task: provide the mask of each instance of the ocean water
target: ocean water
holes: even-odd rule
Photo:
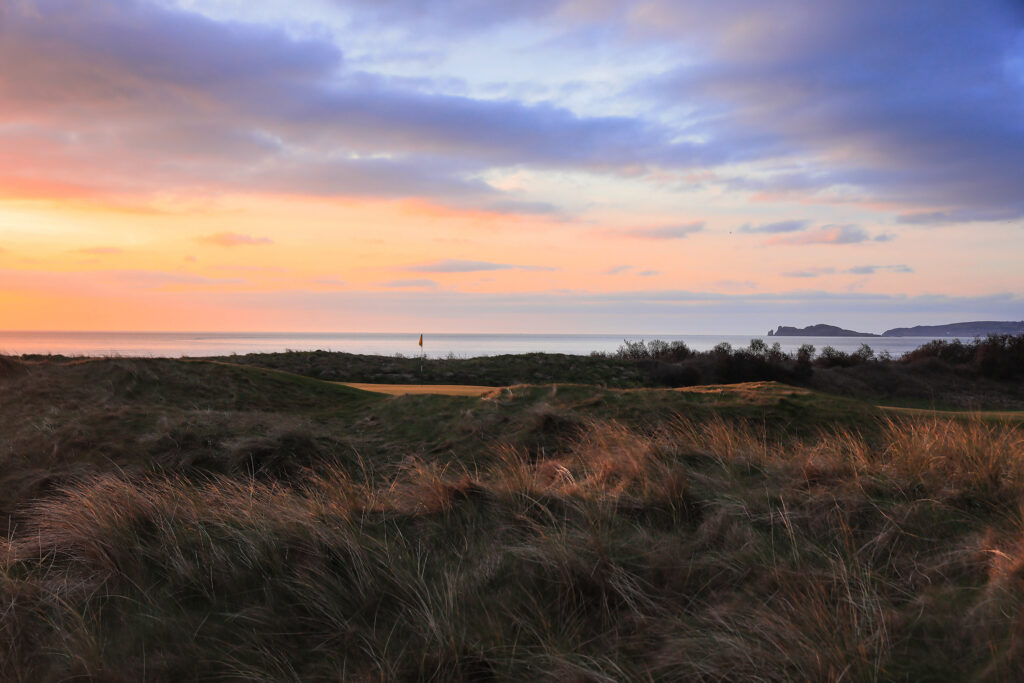
[[[418,345],[419,333],[277,333],[143,332],[0,332],[0,354],[58,354],[78,356],[198,357],[294,350],[322,350],[366,354],[419,356],[422,351]],[[761,339],[770,344],[778,342],[786,353],[793,351],[803,344],[813,344],[819,352],[827,345],[850,353],[866,343],[877,353],[887,351],[896,357],[929,341],[927,337],[765,337],[760,335],[589,334],[429,334],[424,334],[423,354],[435,358],[452,356],[462,358],[506,354],[541,352],[586,355],[593,351],[613,352],[625,341],[661,339],[669,342],[681,340],[694,350],[707,350],[724,341],[738,348],[747,346],[752,339]]]

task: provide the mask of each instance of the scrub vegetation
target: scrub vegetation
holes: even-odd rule
[[[1024,676],[1024,427],[1018,414],[913,412],[773,381],[666,388],[537,383],[500,388],[482,397],[385,396],[276,370],[204,360],[0,358],[0,508],[8,528],[0,544],[0,679],[5,680],[633,680],[776,681],[799,680],[1015,680]]]
[[[212,359],[231,363],[266,367],[325,380],[357,383],[482,385],[499,386],[528,383],[579,383],[610,387],[676,387],[758,381],[777,381],[838,395],[905,406],[956,409],[1024,409],[1024,335],[994,335],[969,342],[936,340],[898,358],[876,353],[866,344],[850,354],[828,346],[818,349],[808,344],[788,355],[777,345],[754,339],[747,348],[721,344],[708,351],[694,351],[681,341],[626,340],[615,353],[593,353],[588,356],[537,353],[462,359],[358,355],[320,350],[271,354],[249,354]]]

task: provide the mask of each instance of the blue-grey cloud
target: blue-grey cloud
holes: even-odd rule
[[[388,288],[395,288],[434,289],[440,285],[436,281],[428,279],[397,279],[381,283],[380,286]]]
[[[1014,210],[1000,209],[971,208],[952,211],[923,211],[900,213],[896,219],[901,223],[915,225],[934,225],[997,221],[1011,221],[1020,216]]]
[[[889,241],[894,236],[890,235],[879,235],[872,237],[863,227],[853,224],[829,224],[789,237],[777,237],[770,240],[768,244],[785,245],[800,245],[823,244],[839,245],[856,244],[868,241]]]
[[[829,267],[820,267],[818,268],[811,268],[799,270],[784,272],[782,276],[793,278],[816,278],[821,276],[836,273],[835,268]]]
[[[674,142],[669,129],[636,118],[621,116],[580,116],[567,109],[546,103],[530,104],[506,100],[485,100],[462,96],[419,92],[398,87],[390,79],[355,73],[334,87],[314,89],[292,88],[270,102],[245,102],[246,108],[271,109],[269,113],[297,128],[313,127],[323,140],[360,152],[385,152],[421,155],[453,155],[467,163],[481,167],[521,165],[615,171],[627,167],[634,172],[637,165],[699,166],[727,161],[730,155],[706,143]]]
[[[463,30],[477,31],[497,25],[528,19],[534,20],[555,13],[560,8],[560,2],[548,0],[518,0],[514,2],[494,2],[490,0],[332,0],[332,4],[353,13],[363,22],[369,23],[378,28],[382,25],[403,27],[409,30],[424,29],[438,31],[443,36]]]
[[[707,113],[698,124],[710,139],[727,140],[750,134],[774,139],[789,156],[828,158],[828,162],[811,163],[802,173],[781,173],[776,188],[850,186],[865,188],[871,198],[929,207],[938,215],[1024,215],[1024,199],[1019,190],[1019,169],[1024,167],[1024,89],[1021,65],[1024,12],[1019,2],[988,0],[966,3],[936,3],[925,0],[909,0],[896,6],[880,0],[852,3],[811,3],[789,0],[768,4],[740,0],[722,8],[702,8],[696,2],[660,3],[664,11],[684,14],[689,21],[677,30],[705,47],[702,58],[651,82],[649,91],[664,102],[676,101],[692,112],[700,101]],[[743,27],[743,41],[725,40]]]
[[[412,40],[411,50],[444,53],[446,40],[527,21],[563,49],[580,51],[638,40],[675,58],[658,77],[631,89],[658,101],[647,115],[585,115],[544,98],[488,99],[419,79],[361,72],[328,40],[251,23],[212,20],[196,12],[140,0],[20,0],[3,4],[0,46],[0,102],[0,163],[6,178],[42,180],[116,192],[197,191],[212,187],[334,195],[425,196],[454,204],[517,212],[557,212],[558,206],[501,192],[480,179],[483,172],[500,166],[638,174],[659,168],[696,169],[749,161],[760,166],[755,176],[722,181],[731,189],[810,192],[856,187],[865,203],[884,201],[902,206],[902,221],[919,224],[1012,219],[1024,215],[1018,170],[1024,166],[1024,20],[1018,2],[994,0],[939,4],[926,0],[807,3],[802,0],[706,2],[695,0],[648,0],[643,13],[624,0],[610,0],[581,9],[568,1],[491,3],[480,0],[354,0],[338,4],[368,34],[392,29]],[[640,21],[651,16],[663,17],[656,25]]]
[[[582,116],[556,104],[484,99],[423,89],[417,81],[350,70],[337,47],[322,40],[291,37],[283,31],[252,24],[214,21],[195,13],[133,0],[98,0],[87,5],[69,0],[25,0],[4,8],[5,38],[0,43],[0,96],[10,117],[28,116],[39,123],[0,131],[0,161],[9,173],[119,192],[180,190],[204,186],[335,195],[424,196],[490,210],[553,213],[552,204],[508,195],[479,180],[482,170],[524,165],[617,173],[655,166],[699,166],[728,160],[733,154],[704,143],[679,141],[673,128],[628,116]],[[69,163],[55,165],[49,162],[64,155]]]
[[[843,272],[851,274],[864,275],[872,275],[879,271],[886,271],[894,273],[912,273],[915,271],[910,266],[903,264],[895,265],[869,265],[855,266],[845,270]]]
[[[695,221],[683,224],[644,228],[605,231],[606,234],[617,236],[648,240],[669,240],[682,239],[704,230],[706,221]]]
[[[445,259],[429,263],[407,266],[403,270],[428,273],[461,273],[504,270],[547,271],[553,271],[557,268],[545,266],[508,264],[483,261],[452,259]]]
[[[788,220],[757,225],[745,224],[739,228],[739,231],[745,233],[759,233],[774,234],[796,232],[802,231],[808,228],[811,224],[811,220]]]

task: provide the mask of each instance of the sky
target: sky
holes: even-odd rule
[[[762,333],[777,325],[829,323],[870,332],[906,325],[1024,318],[1024,5],[1020,0],[775,0],[508,0],[1,0],[0,5],[0,330],[165,330],[594,333]]]

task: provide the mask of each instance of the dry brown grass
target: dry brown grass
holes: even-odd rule
[[[215,473],[201,478],[156,473],[82,472],[19,511],[19,526],[0,545],[0,677],[7,680],[215,678],[277,680],[496,680],[1009,680],[1020,674],[1024,652],[1024,434],[1014,424],[891,418],[868,436],[835,428],[812,439],[770,437],[764,422],[677,418],[641,429],[612,420],[574,420],[554,452],[502,445],[470,462],[416,453],[382,472],[330,459],[268,477]],[[253,451],[271,447],[259,439],[232,446]]]

